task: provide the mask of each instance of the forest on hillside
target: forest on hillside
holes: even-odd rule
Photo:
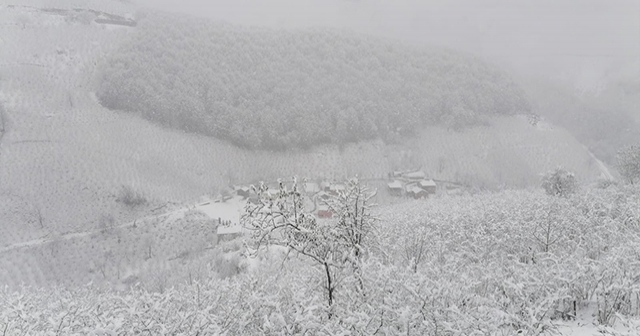
[[[509,115],[530,112],[530,106],[522,90],[502,70],[470,55],[443,49],[421,49],[379,39],[326,29],[314,29],[294,31],[241,27],[190,17],[152,12],[142,21],[131,38],[103,64],[97,95],[104,106],[111,109],[137,113],[145,118],[169,127],[221,138],[243,147],[281,150],[293,147],[305,148],[322,143],[345,143],[377,138],[392,142],[400,137],[413,135],[424,125],[442,124],[454,129],[485,123],[488,115]]]

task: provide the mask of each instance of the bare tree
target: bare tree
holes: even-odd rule
[[[107,272],[109,264],[112,260],[114,256],[113,252],[107,249],[95,265],[101,273],[102,274],[104,279],[108,278],[107,277]]]
[[[304,191],[295,178],[292,186],[289,190],[281,181],[279,190],[275,195],[270,193],[267,186],[263,183],[253,189],[260,198],[257,204],[248,203],[242,219],[243,225],[251,231],[251,239],[248,248],[250,254],[256,254],[263,246],[276,245],[285,247],[308,259],[323,274],[325,294],[330,307],[334,304],[336,291],[339,283],[338,278],[347,269],[359,270],[359,262],[364,254],[363,245],[371,226],[368,202],[372,195],[362,187],[357,179],[349,181],[345,190],[328,203],[332,212],[337,215],[335,219],[319,220],[305,208]]]
[[[409,265],[409,266],[414,273],[417,273],[418,267],[422,261],[425,257],[427,252],[426,237],[421,234],[415,234],[410,236],[404,241],[403,246],[403,252],[402,256]]]
[[[24,207],[22,210],[22,215],[26,222],[32,225],[35,224],[41,229],[45,229],[46,220],[44,215],[42,211],[42,207],[34,202],[30,202],[25,198],[19,196],[18,197],[25,202]]]
[[[326,202],[330,210],[337,215],[335,225],[338,231],[338,236],[343,242],[349,254],[346,255],[354,271],[354,275],[358,278],[359,291],[364,294],[364,285],[362,280],[361,267],[362,260],[365,255],[365,245],[374,229],[374,223],[376,219],[371,215],[371,209],[374,205],[371,200],[376,196],[376,192],[369,189],[361,184],[357,176],[346,182],[345,191],[340,193],[336,196],[328,199]]]
[[[34,220],[38,226],[41,228],[39,229],[44,229],[45,227],[45,219],[41,209],[42,208],[36,205],[37,206],[34,206],[33,215]]]
[[[558,244],[562,236],[563,238],[562,231],[564,230],[560,212],[561,210],[561,205],[557,203],[557,200],[553,200],[549,205],[542,218],[539,218],[534,224],[533,238],[541,247],[542,252],[548,253],[554,245]]]
[[[153,237],[150,233],[146,233],[143,237],[144,258],[146,260],[153,258],[154,256],[153,250],[155,246],[155,243]]]

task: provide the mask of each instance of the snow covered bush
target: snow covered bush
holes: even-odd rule
[[[542,179],[542,186],[545,191],[548,195],[566,197],[576,192],[577,187],[578,187],[576,178],[574,174],[561,168],[556,168],[555,170],[544,175]]]
[[[254,254],[271,245],[284,247],[298,255],[302,256],[323,272],[324,286],[328,306],[332,306],[340,283],[345,275],[345,269],[350,268],[353,276],[361,277],[361,262],[366,252],[365,243],[373,228],[373,218],[370,213],[371,199],[375,194],[368,191],[366,187],[362,186],[357,178],[347,181],[345,190],[330,198],[327,202],[328,209],[334,214],[334,219],[322,220],[317,218],[305,208],[303,185],[298,185],[296,177],[289,189],[281,181],[279,191],[273,195],[262,182],[259,187],[253,188],[260,200],[256,205],[248,201],[245,214],[242,219],[243,225],[251,231],[250,252]],[[361,278],[358,285],[360,291],[364,290]]]
[[[259,255],[246,271],[224,279],[215,276],[166,286],[161,293],[150,286],[135,286],[123,293],[99,290],[92,286],[72,290],[58,289],[52,291],[25,288],[17,292],[0,289],[0,330],[7,330],[6,335],[103,335],[116,334],[235,335],[258,334],[369,335],[532,335],[551,334],[563,319],[572,319],[589,304],[595,307],[595,321],[606,327],[640,314],[640,205],[638,188],[612,186],[605,189],[591,189],[562,199],[539,192],[511,191],[417,201],[371,210],[371,227],[357,268],[352,267],[357,251],[339,235],[355,210],[323,222],[305,217],[309,214],[297,201],[296,186],[289,190],[283,186],[276,195],[264,194],[257,216],[243,219],[256,230],[247,244]],[[328,305],[325,262],[332,262],[334,298]],[[552,222],[548,240],[544,230]],[[271,244],[269,253],[263,246]],[[335,247],[336,253],[326,252]]]
[[[133,189],[133,187],[124,184],[121,188],[116,201],[121,203],[131,208],[134,208],[145,204],[148,202],[145,196],[141,193]]]

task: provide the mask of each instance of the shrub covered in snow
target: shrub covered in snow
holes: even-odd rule
[[[573,173],[561,168],[557,168],[553,171],[549,172],[543,176],[542,181],[542,186],[545,191],[548,195],[566,197],[575,192],[578,186],[577,179]]]
[[[247,268],[232,276],[165,286],[161,293],[136,287],[125,293],[97,290],[93,287],[52,291],[25,288],[19,292],[1,291],[0,330],[6,327],[7,335],[36,334],[40,335],[163,334],[187,335],[300,334],[333,335],[337,334],[492,335],[537,335],[555,330],[565,320],[573,319],[588,304],[596,307],[595,320],[607,330],[617,321],[639,315],[640,279],[640,190],[631,188],[612,186],[562,198],[526,191],[514,191],[418,201],[378,209],[370,247],[359,265],[359,277],[342,275],[333,305],[328,305],[324,290],[324,270],[293,252],[262,254]]]

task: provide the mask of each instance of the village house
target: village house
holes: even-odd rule
[[[401,182],[397,180],[395,180],[393,181],[388,183],[388,188],[391,195],[397,196],[401,196],[402,194],[403,187]]]
[[[415,188],[416,186],[416,184],[415,183],[411,183],[404,186],[404,191],[407,196],[412,196],[414,186]]]
[[[331,183],[327,181],[322,181],[320,184],[320,188],[322,191],[329,192],[331,187]]]
[[[417,171],[413,172],[407,173],[403,175],[404,177],[410,180],[420,180],[425,179],[426,174],[422,171]]]
[[[260,200],[258,196],[256,195],[252,195],[247,198],[247,202],[253,204],[259,204],[260,202]]]
[[[333,213],[327,205],[320,205],[318,208],[317,212],[317,216],[320,218],[331,218],[333,215]]]
[[[251,195],[251,189],[247,186],[240,186],[236,188],[236,193],[237,195],[242,197],[245,199],[250,197]]]
[[[422,180],[418,182],[418,186],[429,193],[430,194],[435,194],[437,189],[437,185],[436,184],[433,180],[429,179],[430,180]]]
[[[407,191],[407,194],[412,197],[416,199],[425,198],[427,198],[429,194],[427,191],[416,185],[412,185]]]

